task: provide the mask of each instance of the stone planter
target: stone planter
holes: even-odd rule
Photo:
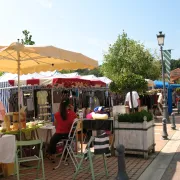
[[[123,144],[127,153],[143,154],[144,156],[144,158],[148,158],[148,154],[151,150],[153,152],[155,151],[154,132],[154,120],[153,120],[149,122],[145,121],[142,123],[133,123],[123,122],[119,122],[116,120],[114,120],[114,126],[115,140],[115,144],[114,142],[115,147],[119,144]]]

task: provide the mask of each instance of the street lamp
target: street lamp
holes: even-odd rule
[[[166,124],[167,118],[167,106],[166,93],[165,80],[164,69],[163,54],[163,48],[165,35],[164,33],[163,35],[161,30],[157,36],[158,44],[160,46],[161,56],[162,69],[162,73],[163,89],[163,93],[164,91],[163,96],[163,120],[162,118],[163,129],[162,138],[164,139],[168,139],[167,128]]]

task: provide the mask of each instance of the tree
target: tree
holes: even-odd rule
[[[132,97],[132,91],[137,90],[135,91],[142,92],[148,89],[147,83],[143,77],[130,72],[125,72],[110,84],[110,87],[111,91],[120,93],[124,94],[128,92],[130,92],[130,96],[133,112],[134,110],[134,109]]]
[[[171,70],[173,70],[179,68],[180,68],[180,59],[174,60],[176,59],[172,59],[171,62]]]
[[[156,79],[159,77],[161,70],[160,62],[154,58],[151,54],[149,50],[145,49],[144,45],[132,39],[128,38],[126,33],[124,31],[123,34],[118,36],[118,38],[114,44],[110,45],[108,53],[104,55],[104,61],[102,66],[101,69],[104,75],[108,77],[113,80],[114,77],[119,76],[125,72],[127,71],[132,72],[135,74],[141,75],[143,77],[147,79]]]
[[[131,97],[131,103],[132,101],[132,91],[135,90],[139,92],[142,91],[147,90],[147,83],[144,78],[151,79],[155,79],[159,77],[160,73],[160,64],[151,54],[149,50],[145,49],[144,45],[132,39],[128,38],[127,34],[124,31],[123,34],[118,36],[118,37],[116,41],[113,45],[110,45],[108,53],[104,55],[104,61],[101,70],[105,76],[106,76],[112,80],[113,82],[110,86],[110,90],[117,92],[126,92],[126,94],[129,90]],[[133,107],[133,103],[132,105],[132,109]]]
[[[34,45],[35,43],[36,42],[32,41],[32,35],[30,35],[30,32],[26,30],[22,31],[22,32],[24,36],[24,39],[22,39],[22,44],[29,45]]]
[[[147,90],[147,83],[143,77],[139,75],[137,75],[131,72],[126,72],[124,73],[120,76],[116,78],[117,79],[113,81],[110,85],[111,90],[112,90],[119,93],[125,93],[129,91],[137,90],[139,92],[143,92],[141,91]]]

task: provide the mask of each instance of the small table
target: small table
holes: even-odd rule
[[[48,147],[49,142],[51,138],[55,132],[55,126],[52,126],[47,125],[43,126],[38,129],[38,133],[40,138],[44,143],[45,141],[45,153]]]

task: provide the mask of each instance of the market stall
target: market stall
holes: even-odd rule
[[[60,101],[62,94],[67,93],[71,98],[71,103],[73,104],[75,112],[79,109],[85,108],[89,108],[93,109],[98,105],[109,107],[111,103],[109,97],[108,87],[106,83],[107,81],[104,82],[100,79],[92,75],[88,76],[79,76],[78,73],[62,74],[56,71],[50,72],[49,70],[47,73],[45,72],[36,73],[25,75],[20,76],[21,93],[20,94],[20,103],[21,107],[26,106],[27,120],[31,120],[35,117],[39,119],[51,119],[51,114],[52,114],[58,111]],[[7,87],[2,88],[1,91],[5,91],[8,95],[3,103],[7,107],[7,112],[17,112],[18,106],[17,75],[6,73],[1,77],[0,81],[6,81],[4,82],[0,82],[0,85],[6,83]],[[43,100],[39,100],[38,97],[43,95]],[[40,78],[34,78],[38,76]]]
[[[49,70],[58,70],[67,69],[65,70],[86,69],[84,68],[92,69],[98,67],[98,62],[80,53],[73,52],[50,46],[39,47],[35,46],[26,46],[23,44],[19,43],[19,39],[17,43],[13,43],[9,46],[0,46],[1,71],[4,72],[17,73],[17,96],[13,99],[18,105],[17,109],[18,119],[14,122],[18,124],[18,132],[20,132],[20,142],[21,140],[21,135],[22,129],[27,129],[22,126],[25,120],[24,118],[21,119],[22,114],[20,113],[21,105],[23,102],[21,92],[21,80],[20,75],[25,74]],[[40,100],[39,106],[40,105],[44,104],[45,101]],[[20,155],[22,158],[22,147],[20,150]],[[38,83],[37,77],[36,80],[37,80],[33,86]],[[39,93],[37,91],[37,96],[40,97]],[[48,100],[46,91],[46,95],[42,98],[46,97]],[[32,95],[27,93],[29,97]],[[55,84],[61,84],[56,82],[55,82]],[[64,81],[62,85],[66,84]],[[33,104],[30,101],[29,104]],[[29,80],[28,82],[27,84],[29,84]],[[10,119],[7,120],[10,121]]]

